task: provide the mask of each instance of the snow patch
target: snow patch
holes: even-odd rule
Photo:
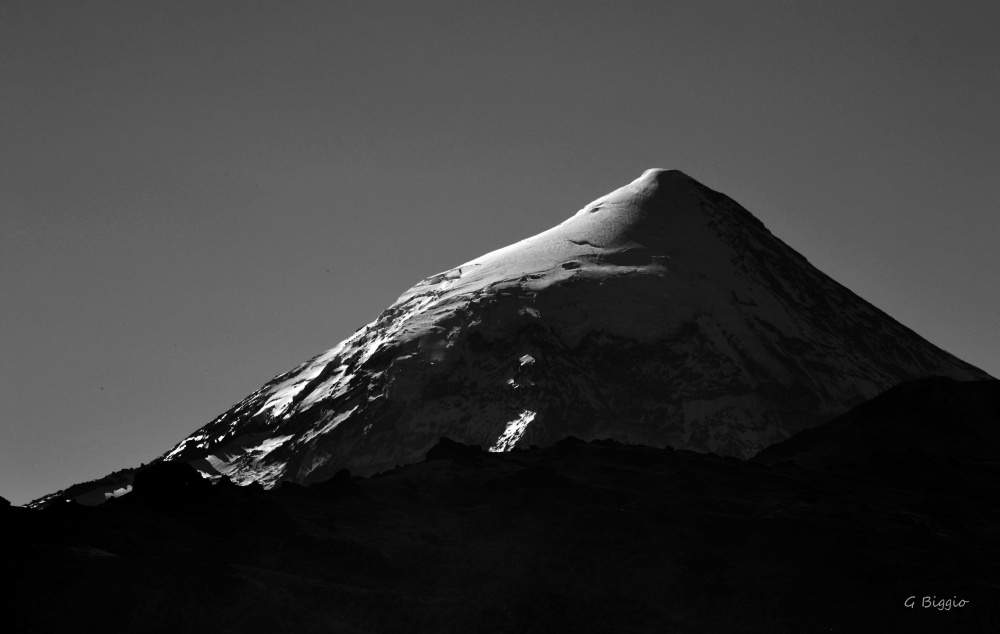
[[[110,491],[104,493],[105,500],[113,498],[117,498],[122,496],[132,491],[132,485],[127,485],[127,486]]]
[[[517,419],[508,423],[503,433],[499,436],[494,445],[487,450],[493,452],[504,452],[511,451],[523,435],[528,425],[532,422],[536,415],[536,413],[529,410],[524,410]]]
[[[205,460],[218,472],[223,475],[229,476],[235,469],[233,462],[220,458],[213,454],[205,455]]]
[[[321,423],[323,423],[322,427],[316,427],[301,435],[301,443],[308,443],[318,436],[321,436],[331,431],[341,423],[346,420],[358,409],[358,405],[355,405],[347,410],[330,417],[325,418]]]
[[[248,453],[254,455],[258,461],[293,437],[292,435],[286,435],[267,439],[256,447],[249,450]]]

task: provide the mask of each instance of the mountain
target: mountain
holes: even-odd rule
[[[736,202],[675,170],[654,170],[590,204],[554,228],[419,282],[375,319],[340,344],[276,378],[165,453],[164,460],[189,462],[212,477],[222,474],[239,483],[318,482],[345,468],[363,476],[419,460],[444,436],[496,452],[535,445],[546,446],[568,436],[680,448],[746,458],[802,429],[820,424],[901,381],[938,374],[960,380],[988,379],[986,374],[933,345],[813,267]]]
[[[753,459],[770,465],[787,460],[804,467],[821,468],[846,466],[869,467],[880,461],[906,456],[949,461],[966,465],[985,461],[994,463],[1000,452],[1000,380],[960,382],[942,377],[930,377],[898,385],[825,424],[799,433],[787,440],[766,448]]]
[[[0,616],[9,631],[84,631],[577,632],[988,631],[997,621],[997,515],[1000,382],[937,348],[812,267],[735,202],[676,171],[651,170],[548,231],[422,281],[345,342],[276,378],[149,465],[79,484],[22,508],[0,505],[0,519],[10,535],[5,563],[14,583]]]

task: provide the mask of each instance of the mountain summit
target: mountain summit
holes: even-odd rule
[[[188,461],[206,473],[270,486],[284,480],[308,483],[326,479],[342,468],[365,475],[420,460],[442,436],[497,451],[555,442],[570,435],[749,457],[770,444],[825,421],[905,380],[938,374],[965,381],[989,376],[934,346],[816,269],[737,203],[675,170],[654,170],[588,205],[554,228],[419,282],[374,320],[334,348],[277,377],[170,450],[164,459]]]

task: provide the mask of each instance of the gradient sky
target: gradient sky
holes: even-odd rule
[[[1000,377],[1000,251],[995,244],[1000,232],[1000,4],[994,2],[505,2],[1,2],[0,19],[0,494],[18,504],[70,484],[149,461],[281,372],[338,343],[420,279],[556,225],[588,202],[655,167],[675,167],[736,199],[817,267],[939,346]]]

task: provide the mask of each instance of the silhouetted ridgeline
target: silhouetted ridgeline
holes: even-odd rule
[[[568,439],[546,448],[495,454],[442,439],[422,462],[363,479],[345,473],[308,487],[286,483],[276,490],[209,483],[185,463],[159,463],[137,474],[132,493],[92,508],[65,501],[43,510],[5,507],[0,512],[12,535],[6,569],[16,583],[5,616],[10,631],[587,632],[964,632],[987,631],[1000,620],[997,598],[1000,559],[996,546],[1000,473],[996,461],[920,451],[919,444],[887,457],[874,452],[865,463],[803,469],[787,458],[772,465],[690,452]],[[997,383],[942,388],[955,412],[991,401]],[[947,610],[919,607],[924,595],[967,602]],[[916,397],[933,393],[926,385],[912,393],[905,389],[879,398]],[[886,407],[880,424],[905,425],[892,415],[910,410]],[[932,472],[934,487],[910,475]],[[996,430],[997,418],[970,423]],[[820,432],[808,446],[817,452],[826,432]],[[948,414],[938,424],[955,425]]]

